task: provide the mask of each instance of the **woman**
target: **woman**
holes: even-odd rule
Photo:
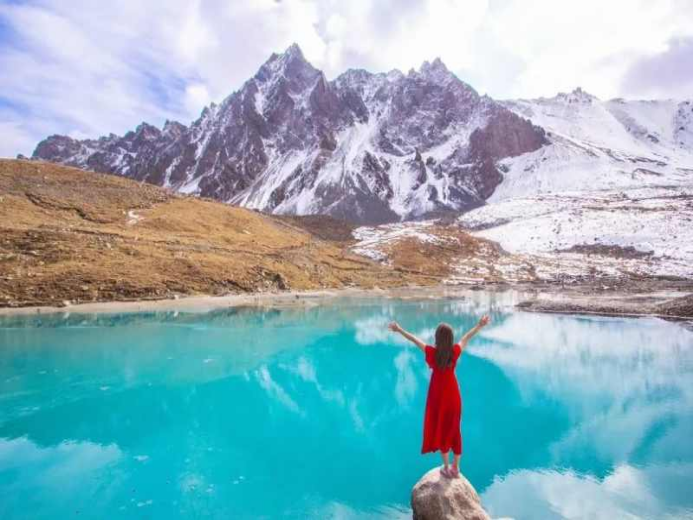
[[[389,323],[389,329],[400,334],[424,352],[426,362],[432,371],[427,397],[425,414],[422,453],[440,451],[443,461],[442,475],[455,479],[459,474],[459,463],[462,447],[460,424],[462,403],[459,387],[454,371],[458,359],[473,336],[490,322],[489,315],[484,315],[475,326],[464,334],[458,343],[454,343],[453,329],[448,324],[442,323],[437,327],[435,335],[435,347],[426,344],[420,339],[405,330],[396,322]],[[449,463],[449,450],[453,451],[453,464]]]

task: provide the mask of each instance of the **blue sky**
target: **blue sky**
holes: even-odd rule
[[[89,0],[0,0],[0,157],[31,153],[38,140],[56,132],[77,137],[95,137],[112,132],[121,134],[145,120],[159,126],[168,118],[190,123],[210,101],[219,101],[242,85],[270,55],[297,41],[307,58],[331,78],[350,67],[379,71],[418,68],[423,61],[439,57],[461,78],[482,92],[497,98],[550,96],[579,86],[600,97],[678,98],[693,97],[693,2],[686,0],[584,0],[580,2],[557,0],[325,0],[120,0],[112,3]]]

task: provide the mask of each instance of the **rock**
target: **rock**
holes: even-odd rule
[[[412,490],[411,503],[414,520],[490,520],[489,516],[481,506],[480,499],[475,489],[465,477],[461,475],[457,478],[451,479],[444,477],[440,474],[440,468],[434,468],[425,474],[417,483]]]
[[[285,291],[290,289],[289,283],[286,280],[280,273],[275,273],[273,279],[274,282],[279,290]]]
[[[689,294],[689,295],[673,299],[660,304],[655,307],[655,312],[671,316],[684,317],[693,317],[693,294]]]

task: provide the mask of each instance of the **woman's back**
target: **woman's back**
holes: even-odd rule
[[[438,366],[436,347],[429,345],[426,346],[424,350],[425,354],[425,360],[428,366],[432,369],[434,373],[440,372],[441,373],[454,373],[457,361],[459,359],[462,350],[459,344],[454,344],[452,348],[452,356],[447,366],[442,368]]]

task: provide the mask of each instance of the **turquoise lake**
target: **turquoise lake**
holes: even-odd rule
[[[391,318],[429,342],[439,321],[450,322],[458,335],[489,310],[493,321],[472,343],[457,365],[464,405],[462,471],[476,487],[492,516],[534,520],[566,518],[613,519],[637,518],[658,519],[693,518],[693,331],[680,324],[654,319],[624,319],[514,312],[511,294],[477,292],[465,298],[433,300],[341,299],[314,306],[273,309],[233,308],[201,313],[60,314],[0,318],[0,515],[1,519],[128,518],[410,518],[410,489],[424,472],[440,463],[438,455],[420,455],[423,414],[429,374],[420,352],[385,329]]]

